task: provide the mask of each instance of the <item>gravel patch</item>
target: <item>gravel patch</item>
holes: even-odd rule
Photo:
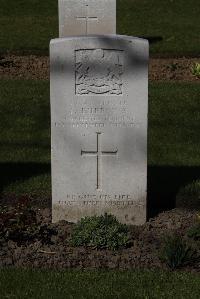
[[[33,56],[35,55],[25,56],[5,55],[0,57],[0,79],[26,79],[45,80],[49,80],[49,58],[44,56]],[[150,59],[149,68],[149,77],[150,81],[164,81],[162,80],[171,81],[183,81],[200,82],[200,78],[193,76],[191,70],[192,66],[196,63],[200,63],[200,58],[187,58],[183,57],[181,58],[154,58]]]

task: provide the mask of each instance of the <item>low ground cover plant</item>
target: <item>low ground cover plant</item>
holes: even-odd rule
[[[116,250],[123,247],[127,247],[130,243],[127,225],[120,223],[113,215],[105,214],[106,215],[99,216],[87,217],[83,218],[76,224],[74,228],[71,236],[70,243],[73,246],[87,246],[92,247],[98,249],[103,249],[108,248],[106,249]]]
[[[165,263],[169,268],[173,270],[184,266],[189,265],[197,261],[198,259],[198,255],[195,248],[187,243],[187,241],[183,239],[180,235],[176,234],[171,234],[173,235],[166,235],[163,239],[163,245],[160,253],[160,257],[161,261]]]
[[[199,78],[200,78],[200,63],[195,63],[192,67],[191,71],[193,75]]]
[[[178,63],[174,63],[174,62],[170,64],[167,66],[167,70],[168,69],[172,72],[176,71],[179,67]]]

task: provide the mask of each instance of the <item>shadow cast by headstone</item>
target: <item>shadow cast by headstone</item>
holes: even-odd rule
[[[0,163],[0,171],[1,175],[0,176],[0,196],[1,198],[1,194],[5,187],[19,180],[25,180],[35,176],[51,172],[51,165],[47,163],[36,163],[32,162],[28,163],[13,163],[9,162],[11,163]]]
[[[172,209],[176,207],[176,196],[180,189],[195,180],[200,179],[200,167],[189,167],[185,166],[181,167],[160,166],[149,166],[148,169],[147,202],[148,204],[148,219],[155,216],[160,212]]]
[[[181,167],[159,166],[148,166],[148,175],[147,198],[147,218],[155,217],[158,213],[175,208],[176,204],[176,196],[180,189],[195,180],[200,179],[200,167]],[[0,163],[1,178],[0,179],[0,195],[5,187],[19,180],[25,180],[38,175],[45,174],[50,174],[51,170],[51,165],[47,163]]]
[[[150,44],[152,44],[163,41],[163,37],[161,36],[141,36],[140,38],[148,40]]]
[[[108,49],[123,50],[129,58],[129,63],[134,62],[135,67],[139,66],[145,68],[146,66],[148,57],[144,55],[144,51],[133,51],[133,44],[137,44],[143,47],[145,47],[143,38],[129,36],[115,35],[93,35],[83,36],[73,36],[65,38],[52,40],[52,42],[58,42],[56,43],[62,47],[65,43],[69,43],[75,41],[85,42],[86,45],[90,44],[91,41],[94,41],[94,43],[98,43],[98,40],[101,44],[101,49]],[[70,60],[66,58],[62,59],[62,58],[52,54],[50,61],[50,68],[55,74],[59,74],[61,71],[65,73],[73,73],[75,69],[74,60]],[[104,64],[100,65],[98,59],[96,60],[93,58],[94,65],[98,65],[98,71],[105,68]],[[114,64],[110,60],[110,66],[108,62],[106,62],[107,69]],[[51,46],[52,48],[54,43],[50,44],[50,54],[51,52]],[[93,47],[86,47],[86,49],[93,49]],[[127,70],[127,73],[131,71],[131,68]]]

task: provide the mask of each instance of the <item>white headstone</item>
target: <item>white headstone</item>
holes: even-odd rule
[[[81,35],[98,34],[116,34],[116,0],[59,0],[59,37],[64,37]]]
[[[112,36],[75,37],[51,40],[50,48],[51,72],[51,111],[52,133],[52,189],[53,205],[52,210],[53,222],[63,219],[71,222],[75,222],[86,216],[99,215],[106,213],[115,215],[122,223],[133,224],[143,224],[146,220],[147,154],[147,121],[148,99],[148,42],[142,39],[114,35]]]

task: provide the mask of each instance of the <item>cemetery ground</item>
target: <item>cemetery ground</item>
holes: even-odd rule
[[[63,221],[51,225],[50,137],[49,76],[48,48],[50,39],[58,35],[57,29],[57,1],[19,0],[9,2],[9,7],[6,0],[0,0],[1,5],[0,18],[1,29],[0,86],[0,138],[1,142],[0,159],[1,178],[0,183],[1,200],[0,209],[0,288],[4,298],[45,298],[50,295],[54,298],[111,298],[168,298],[172,296],[176,298],[199,298],[200,278],[199,279],[200,261],[191,259],[189,263],[182,265],[172,272],[167,264],[160,259],[160,250],[163,245],[163,236],[177,233],[199,253],[199,230],[193,238],[187,232],[198,223],[198,216],[200,209],[200,132],[199,127],[200,119],[199,104],[200,84],[199,77],[193,75],[191,70],[195,63],[200,63],[199,54],[199,0],[156,1],[126,0],[118,1],[118,33],[139,36],[148,36],[151,44],[149,104],[148,157],[148,222],[142,226],[129,228],[130,246],[114,251],[106,248],[100,249],[82,246],[75,248],[68,243],[74,225]]]
[[[161,248],[163,244],[163,236],[177,232],[193,246],[199,249],[199,241],[187,236],[189,229],[198,223],[200,185],[199,181],[200,175],[199,159],[200,153],[200,131],[198,130],[200,115],[198,110],[200,86],[198,79],[193,82],[159,82],[151,81],[149,91],[149,122],[148,185],[148,222],[140,227],[130,227],[129,235],[131,243],[129,247],[113,251],[105,248],[99,250],[95,248],[79,247],[75,248],[69,245],[69,240],[74,225],[63,221],[57,224],[51,224],[50,142],[49,84],[48,80],[16,80],[3,78],[0,82],[1,93],[0,97],[1,175],[0,188],[1,192],[0,247],[0,274],[1,292],[8,298],[14,294],[15,298],[37,298],[38,290],[42,290],[41,298],[45,298],[50,294],[55,294],[57,289],[56,282],[59,281],[59,298],[72,294],[74,298],[80,298],[80,293],[83,288],[85,293],[81,293],[82,298],[103,298],[105,293],[120,298],[128,294],[134,298],[168,298],[168,294],[177,298],[198,298],[199,290],[199,275],[200,263],[196,260],[179,268],[174,272],[168,272],[169,268],[159,257]],[[93,275],[92,285],[90,275],[97,269],[102,270]],[[94,280],[99,282],[98,288],[94,287]],[[101,272],[106,269],[110,269],[109,273]],[[66,273],[63,269],[72,269]],[[20,269],[21,268],[32,268],[32,270]],[[77,283],[81,286],[77,290]],[[50,269],[45,271],[40,268]],[[151,281],[151,285],[146,281]]]
[[[198,109],[199,103],[200,83],[196,82],[150,82],[149,97],[148,192],[148,221],[145,225],[130,227],[130,235],[131,246],[117,251],[113,251],[106,248],[99,250],[95,248],[80,247],[74,248],[69,243],[73,225],[64,221],[51,225],[50,144],[49,87],[49,82],[44,80],[1,80],[0,122],[2,143],[0,156],[2,176],[1,181],[1,252],[1,266],[33,267],[38,268],[44,267],[61,269],[65,268],[90,269],[125,269],[144,268],[169,269],[160,259],[159,253],[163,240],[163,236],[177,232],[198,248],[198,242],[188,237],[188,230],[198,222],[199,201],[200,187],[199,181],[200,173],[199,161],[200,149],[199,145],[200,135],[198,128],[200,117]],[[183,265],[182,270],[193,272],[199,272],[200,267],[199,260],[194,263]]]

